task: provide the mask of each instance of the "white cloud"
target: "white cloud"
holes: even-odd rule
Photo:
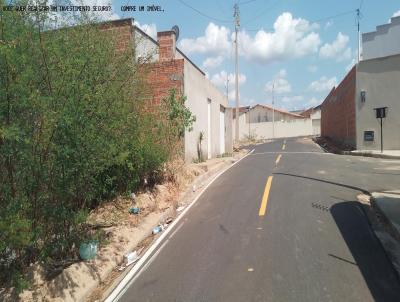
[[[230,30],[223,26],[218,26],[211,22],[206,28],[204,36],[199,37],[195,39],[183,39],[179,42],[179,46],[185,53],[189,54],[194,53],[198,53],[212,55],[225,55],[230,52],[231,48],[231,43],[229,39]]]
[[[228,74],[225,70],[224,70],[216,74],[214,74],[211,78],[211,82],[218,87],[224,87],[226,86],[227,78],[229,81],[229,85],[234,85],[235,81],[235,74],[231,73]],[[240,85],[245,83],[247,79],[245,75],[241,73],[239,75],[239,83]]]
[[[350,62],[346,67],[346,69],[345,67],[346,72],[350,71],[356,63],[356,59],[354,57]]]
[[[313,97],[305,104],[306,108],[310,107],[314,107],[321,104],[322,102],[322,101],[314,97]]]
[[[138,21],[134,21],[134,25],[141,29],[143,31],[148,35],[154,39],[157,39],[157,29],[156,24],[153,23],[149,24],[140,24]]]
[[[327,59],[336,59],[337,62],[347,60],[351,58],[351,48],[347,46],[349,41],[349,37],[339,32],[336,39],[331,43],[325,43],[320,49],[319,53],[320,57]]]
[[[400,16],[400,10],[397,11],[391,16],[394,17]]]
[[[308,66],[308,71],[312,73],[315,73],[318,69],[319,68],[315,65],[312,65]]]
[[[228,74],[225,70],[213,75],[211,78],[211,82],[216,86],[222,89],[225,94],[226,92],[226,88],[227,80],[228,78],[228,99],[230,100],[234,100],[235,98],[235,74],[231,73]],[[245,83],[247,79],[245,75],[240,73],[239,76],[239,85],[241,85]]]
[[[281,69],[274,77],[274,79],[266,83],[265,87],[265,91],[269,93],[272,93],[272,91],[277,94],[281,94],[291,92],[291,86],[287,79],[286,80],[287,73],[285,69]]]
[[[239,32],[239,42],[240,54],[246,58],[253,61],[264,64],[275,61],[301,57],[318,52],[318,48],[321,42],[318,34],[313,31],[317,29],[319,25],[313,24],[306,20],[299,18],[293,18],[292,14],[288,12],[283,12],[277,19],[274,24],[274,32],[268,32],[261,30],[256,33],[254,37],[249,36],[245,31]]]
[[[304,97],[300,95],[296,95],[298,96],[286,96],[282,97],[281,101],[284,103],[289,104],[290,104],[294,102],[298,102],[304,100]]]
[[[337,79],[336,77],[328,78],[324,76],[319,79],[310,83],[309,88],[309,90],[317,92],[322,92],[331,90],[333,87],[337,85]]]
[[[205,59],[202,66],[206,69],[212,69],[217,67],[220,66],[224,59],[224,57],[222,56],[218,56],[216,57],[209,57]]]

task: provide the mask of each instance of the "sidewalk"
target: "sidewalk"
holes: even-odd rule
[[[343,154],[348,155],[363,156],[392,159],[400,159],[400,150],[384,150],[382,154],[379,150],[355,150],[353,151],[343,151],[342,155]]]
[[[382,215],[384,219],[388,224],[390,226],[391,232],[396,238],[400,240],[400,190],[395,191],[379,192],[372,192],[372,199],[376,208]]]

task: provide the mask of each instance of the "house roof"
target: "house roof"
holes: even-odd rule
[[[305,117],[299,114],[293,113],[292,113],[283,109],[275,108],[272,107],[267,105],[262,104],[258,104],[252,107],[253,108],[254,108],[258,106],[261,107],[271,110],[275,109],[274,110],[283,114],[292,116],[293,117],[299,118],[303,118]]]
[[[321,107],[321,105],[317,105],[319,106],[311,107],[299,113],[301,116],[306,117],[308,118],[313,112],[320,109]]]
[[[251,106],[241,106],[243,107],[239,107],[239,116],[244,113],[248,112],[251,108]],[[232,107],[233,111],[233,118],[237,117],[236,116],[236,112],[235,107]]]

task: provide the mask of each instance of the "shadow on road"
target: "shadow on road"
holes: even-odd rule
[[[354,258],[355,262],[363,276],[375,301],[400,301],[400,283],[396,273],[393,267],[381,245],[370,226],[361,204],[355,201],[347,201],[334,204],[331,208],[331,214],[341,233],[341,234]]]
[[[345,262],[351,265],[357,265],[375,301],[400,301],[400,280],[394,268],[382,246],[372,229],[362,206],[358,201],[348,201],[337,198],[334,199],[341,200],[330,207],[331,214],[342,236],[354,259],[355,263],[349,259],[345,259],[337,255],[329,254],[329,256],[334,258],[339,261]],[[285,173],[273,173],[276,175],[291,176],[334,185],[358,191],[370,195],[368,191],[362,188],[341,183],[310,177]]]
[[[318,178],[309,177],[300,175],[285,173],[272,173],[275,175],[280,175],[296,177],[300,178],[307,179],[320,182],[326,183],[343,187],[350,189],[359,191],[367,195],[372,195],[367,190],[354,186],[344,184],[336,182],[325,180]]]

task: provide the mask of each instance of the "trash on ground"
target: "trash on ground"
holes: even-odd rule
[[[98,246],[98,242],[96,241],[90,241],[88,242],[83,243],[80,245],[79,252],[80,258],[83,260],[89,260],[95,258],[95,257],[97,254]]]
[[[125,255],[124,256],[124,263],[125,267],[130,265],[136,262],[140,257],[139,258],[138,254],[136,250],[134,251],[129,253]]]
[[[136,199],[136,194],[135,193],[131,193],[131,197],[134,202]]]
[[[167,225],[171,223],[172,223],[173,219],[172,217],[168,217],[165,222]]]
[[[140,213],[140,208],[138,207],[133,207],[129,209],[129,213],[131,214],[135,214],[135,215]]]
[[[193,185],[192,187],[192,191],[195,192],[196,190],[196,185]]]
[[[178,212],[182,211],[185,207],[184,206],[180,206],[175,210]]]
[[[160,226],[158,226],[154,228],[153,229],[152,233],[155,234],[162,232],[163,228],[162,230],[162,226],[158,225]]]

